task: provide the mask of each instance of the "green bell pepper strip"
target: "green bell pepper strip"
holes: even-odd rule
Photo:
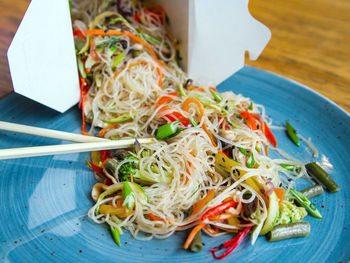
[[[296,132],[293,126],[287,121],[286,120],[287,132],[287,133],[289,137],[294,143],[296,145],[299,147],[300,147],[300,144],[299,139],[296,134]]]
[[[310,214],[316,218],[321,219],[323,218],[321,214],[318,209],[317,209],[315,204],[310,201],[304,194],[296,190],[291,188],[290,191],[290,193],[294,196],[297,203],[302,206],[306,208],[310,213]]]
[[[253,102],[251,102],[249,106],[249,110],[253,110]]]
[[[217,102],[221,102],[223,99],[218,95],[220,94],[218,94],[212,90],[210,88],[209,90],[210,92],[214,98],[215,101]]]
[[[167,124],[160,127],[159,128],[156,134],[156,139],[168,139],[175,136],[179,133],[179,129],[180,131],[183,130],[178,128],[180,127],[178,127],[181,122],[182,121],[176,121]]]

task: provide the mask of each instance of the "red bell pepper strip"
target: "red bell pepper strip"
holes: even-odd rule
[[[251,226],[245,228],[237,234],[236,235],[235,237],[228,241],[227,241],[219,246],[220,247],[216,247],[210,250],[210,252],[212,252],[214,258],[217,259],[222,259],[224,258],[232,252],[244,239],[246,235],[247,235],[251,228]],[[215,252],[223,249],[229,247],[222,255],[218,256],[215,253]]]
[[[103,171],[102,168],[101,168],[98,166],[87,160],[86,162],[88,166],[100,175],[103,175]]]
[[[104,163],[107,158],[108,151],[106,150],[102,150],[101,153],[101,162]]]
[[[79,108],[81,109],[82,113],[82,133],[86,134],[86,126],[85,119],[84,104],[85,98],[89,88],[85,79],[81,77],[80,80],[80,101]]]
[[[277,147],[277,142],[275,137],[266,123],[264,123],[264,125],[265,135],[269,142],[275,147]]]
[[[84,32],[78,29],[77,29],[73,31],[73,35],[74,37],[78,37],[84,40],[86,40],[86,35],[83,33]]]
[[[234,207],[238,204],[235,201],[231,200],[226,202],[225,202],[213,208],[212,208],[202,215],[201,220],[202,221],[204,221],[206,219],[219,214],[232,207]]]

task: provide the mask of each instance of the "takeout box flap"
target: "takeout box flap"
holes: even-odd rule
[[[79,101],[79,81],[72,28],[68,1],[60,0],[32,0],[12,41],[7,53],[12,80],[15,92],[23,95],[58,111],[63,112],[69,109]]]

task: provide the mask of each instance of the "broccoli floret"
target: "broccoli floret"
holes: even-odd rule
[[[277,224],[286,224],[293,223],[299,221],[301,221],[307,214],[307,212],[304,207],[299,207],[294,204],[290,201],[284,200],[281,205],[280,210],[279,218],[277,222]]]
[[[119,168],[118,173],[118,177],[120,181],[129,181],[131,180],[130,175],[131,175],[135,176],[138,172],[139,167],[138,163],[138,159],[132,155],[130,155],[126,157],[122,160],[134,160],[126,163],[125,163]]]

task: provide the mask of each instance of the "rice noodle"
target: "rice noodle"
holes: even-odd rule
[[[148,203],[137,197],[132,213],[122,219],[112,215],[95,214],[101,204],[109,204],[116,207],[119,200],[123,198],[121,192],[97,202],[88,212],[88,216],[96,223],[106,223],[113,227],[128,229],[135,239],[148,240],[154,238],[163,239],[169,237],[176,231],[185,230],[195,226],[203,213],[209,209],[219,205],[227,199],[234,199],[238,204],[237,208],[230,208],[232,213],[240,214],[243,204],[250,203],[257,197],[260,218],[243,218],[251,222],[246,224],[231,225],[226,222],[205,221],[222,229],[237,230],[264,222],[267,216],[267,206],[262,196],[245,182],[249,178],[263,182],[267,181],[276,186],[290,187],[289,178],[294,180],[306,175],[305,168],[301,162],[289,156],[281,150],[276,150],[288,160],[280,159],[273,160],[260,151],[261,146],[269,144],[262,127],[253,131],[239,114],[243,110],[259,116],[257,126],[262,122],[271,124],[272,120],[265,115],[265,110],[262,105],[254,104],[247,98],[232,92],[225,92],[220,94],[222,101],[215,101],[208,87],[197,83],[193,84],[193,90],[187,89],[186,96],[168,95],[169,101],[157,108],[156,104],[162,96],[178,91],[178,87],[189,78],[178,66],[176,58],[176,49],[164,21],[135,1],[125,0],[116,6],[100,0],[95,1],[84,0],[74,2],[72,12],[74,29],[84,32],[88,29],[101,29],[108,33],[107,25],[120,17],[118,8],[129,14],[125,23],[112,25],[137,35],[154,50],[161,63],[144,46],[125,35],[121,36],[89,36],[92,47],[79,55],[89,73],[88,80],[89,88],[84,100],[84,114],[91,117],[91,134],[102,128],[108,129],[102,136],[106,138],[118,139],[124,137],[144,137],[155,136],[158,128],[171,120],[174,116],[193,117],[197,123],[197,127],[189,127],[173,138],[166,141],[157,141],[150,145],[143,145],[133,154],[136,160],[128,159],[121,161],[116,168],[115,176],[124,164],[132,162],[137,163],[140,174],[153,178],[155,183],[142,185],[148,196]],[[214,155],[222,150],[230,152],[243,165],[233,167],[228,175],[223,175],[216,170]],[[211,189],[215,190],[216,196],[195,214],[189,216],[194,204],[205,197]],[[191,104],[188,112],[183,109],[183,104],[187,97],[197,98],[204,106],[204,116],[199,116],[196,104]],[[300,170],[289,173],[281,169],[280,163],[288,163],[300,166]],[[242,148],[250,153],[256,164],[254,168],[246,167],[247,158],[238,148]],[[111,54],[111,46],[105,42],[119,37],[119,43],[123,40],[115,54]],[[128,116],[130,120],[116,124],[108,124],[112,120]],[[246,173],[238,179],[234,173],[235,168]],[[148,215],[149,212],[163,220],[152,220]],[[119,64],[114,62],[120,54],[124,55]],[[247,200],[242,197],[244,193],[252,194]],[[204,230],[209,236],[220,236],[226,232],[213,235]],[[211,136],[217,139],[217,145],[213,145]],[[143,152],[149,152],[149,156],[143,156]],[[94,58],[93,52],[97,53],[98,59]]]

